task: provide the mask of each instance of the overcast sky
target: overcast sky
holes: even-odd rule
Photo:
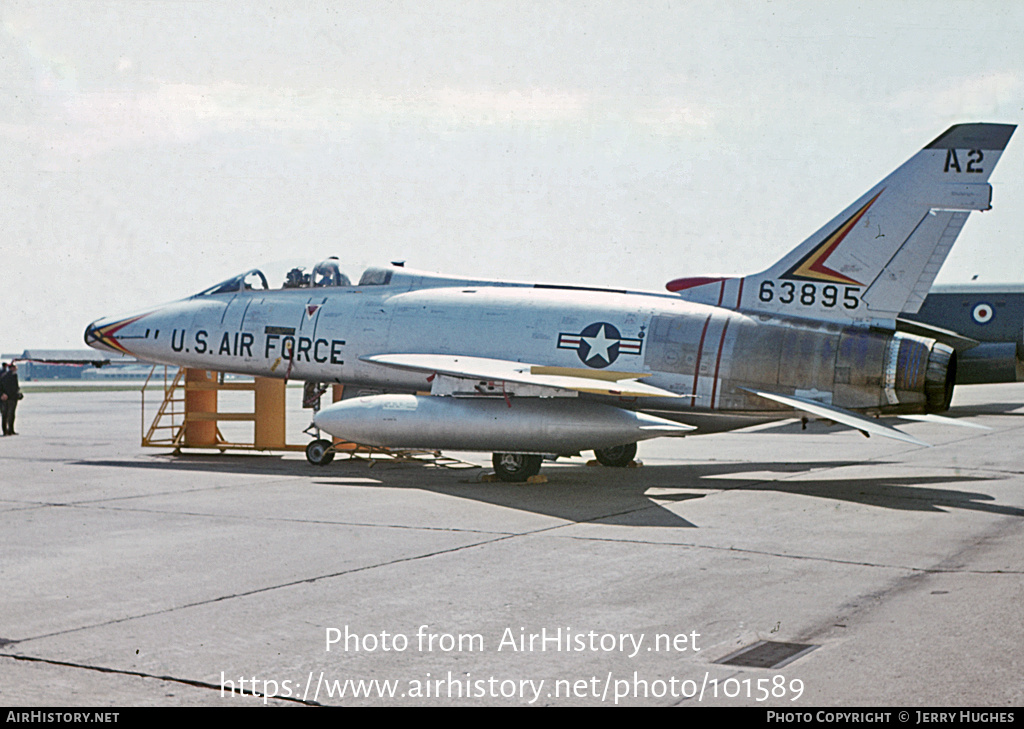
[[[415,268],[484,277],[663,290],[666,281],[685,275],[755,272],[774,262],[954,122],[1020,123],[1024,116],[1024,4],[1016,0],[957,2],[552,2],[286,2],[143,1],[4,2],[0,6],[0,352],[80,346],[88,322],[184,297],[248,268],[263,267],[277,279],[288,262],[309,267],[328,255],[339,255],[350,275],[397,258]],[[1024,282],[1024,132],[1018,132],[993,175],[993,211],[972,215],[937,281]]]

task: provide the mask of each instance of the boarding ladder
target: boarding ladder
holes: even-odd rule
[[[182,448],[214,449],[218,450],[305,451],[305,445],[286,444],[285,439],[285,381],[268,378],[231,382],[225,381],[223,373],[182,368],[172,373],[173,367],[154,365],[142,388],[142,446],[171,448],[179,455]],[[383,460],[427,463],[441,468],[460,469],[481,467],[477,464],[443,455],[440,451],[400,450],[361,445],[333,438],[335,455],[366,461],[371,467],[376,461]],[[222,412],[218,410],[217,395],[221,391],[254,391],[254,406],[251,412]],[[225,439],[218,425],[218,421],[250,421],[254,423],[255,434],[252,443]],[[152,422],[146,428],[146,392],[159,367],[163,367],[163,396]],[[340,399],[342,386],[337,386],[333,397]]]

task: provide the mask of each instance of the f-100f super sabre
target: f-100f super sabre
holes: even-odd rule
[[[543,458],[593,450],[604,465],[625,466],[633,460],[639,440],[732,429],[794,414],[841,423],[864,432],[921,444],[914,437],[880,421],[879,416],[935,417],[949,407],[956,377],[956,350],[943,340],[943,331],[918,324],[905,331],[903,315],[916,313],[971,211],[990,210],[990,175],[1015,128],[1012,124],[975,123],[952,126],[767,270],[742,277],[693,277],[671,280],[665,292],[470,279],[412,271],[399,265],[368,269],[354,285],[331,258],[306,273],[295,269],[281,288],[272,289],[263,273],[254,269],[176,303],[90,324],[85,332],[86,344],[158,363],[259,376],[344,384],[350,396],[315,413],[314,427],[348,441],[372,446],[493,452],[494,470],[505,480],[520,481],[538,473]],[[327,462],[332,442],[317,438],[306,451],[311,462]]]

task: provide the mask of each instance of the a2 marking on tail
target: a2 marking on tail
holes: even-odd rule
[[[889,325],[902,313],[916,313],[971,211],[990,209],[991,187],[987,181],[1016,127],[1012,125],[977,123],[954,125],[766,271],[740,278],[684,278],[670,282],[666,287],[687,299],[726,307],[824,319]]]

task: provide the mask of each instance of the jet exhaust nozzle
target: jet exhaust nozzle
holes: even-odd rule
[[[928,413],[946,412],[950,406],[957,374],[957,355],[953,348],[941,343],[935,343],[932,347],[928,356],[924,387]]]

